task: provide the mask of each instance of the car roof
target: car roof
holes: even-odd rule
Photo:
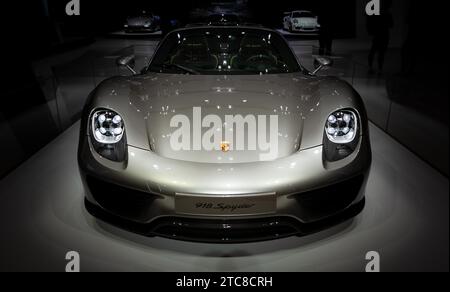
[[[306,10],[294,10],[296,11],[292,11],[292,13],[296,12],[301,13],[312,13],[312,11]]]
[[[245,23],[241,25],[209,25],[206,23],[192,23],[194,24],[189,24],[182,28],[177,29],[170,32],[171,33],[190,30],[203,29],[209,28],[210,29],[253,29],[258,30],[267,31],[275,33],[279,33],[277,31],[272,29],[263,27],[262,25],[258,24]]]
[[[208,15],[209,17],[212,16],[220,16],[218,15],[223,16],[239,16],[235,13],[227,12],[220,13],[219,12],[215,13],[212,13]]]

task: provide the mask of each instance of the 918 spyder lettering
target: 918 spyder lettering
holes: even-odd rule
[[[214,209],[224,211],[228,211],[233,212],[237,210],[238,209],[247,209],[251,208],[255,206],[255,204],[230,204],[220,203],[216,204],[210,203],[197,203],[196,206],[197,209]]]

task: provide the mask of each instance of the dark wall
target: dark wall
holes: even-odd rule
[[[45,99],[34,76],[31,66],[31,61],[34,57],[36,53],[36,48],[42,47],[46,47],[53,41],[54,35],[53,36],[40,2],[31,0],[27,9],[17,3],[5,3],[6,7],[3,11],[1,19],[3,28],[7,28],[3,31],[1,48],[4,56],[2,62],[8,73],[2,76],[3,90],[0,110],[6,118],[11,118],[29,109],[45,102]]]
[[[21,162],[25,160],[53,139],[58,132],[57,126],[52,117],[49,109],[46,105],[47,101],[35,76],[31,65],[33,60],[43,53],[48,52],[58,40],[57,33],[45,11],[45,7],[41,1],[21,1],[9,2],[3,1],[0,20],[3,29],[1,43],[3,73],[1,80],[2,89],[0,107],[0,126],[5,132],[0,133],[1,142],[0,153],[4,154],[1,159],[0,172],[0,177],[6,174]]]

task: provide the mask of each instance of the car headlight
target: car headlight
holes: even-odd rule
[[[328,117],[325,128],[325,131],[329,140],[334,143],[341,144],[345,144],[349,143],[353,141],[356,135],[358,125],[357,120],[356,114],[354,112],[347,110],[341,110],[333,113]]]
[[[102,156],[108,159],[119,162],[124,161],[126,156],[125,126],[122,117],[117,113],[111,110],[97,110],[92,114],[91,121],[91,130],[92,138],[91,140],[95,150]]]
[[[94,135],[95,140],[100,143],[107,144],[114,144],[120,142],[123,136],[124,132],[124,126],[122,118],[120,115],[112,111],[106,110],[102,110],[94,113],[92,117],[92,131]]]
[[[359,129],[358,116],[356,112],[352,110],[338,110],[328,116],[325,126],[324,149],[325,157],[327,161],[337,161],[347,157],[354,152],[358,144]]]

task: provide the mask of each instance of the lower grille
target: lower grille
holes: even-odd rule
[[[86,177],[86,182],[94,199],[98,202],[99,205],[110,212],[133,221],[144,222],[149,221],[152,217],[148,213],[153,203],[157,198],[159,197],[150,193],[142,192],[103,181],[90,176]]]
[[[312,222],[320,220],[342,211],[352,204],[357,198],[364,183],[364,176],[362,175],[351,179],[319,189],[303,193],[296,194],[291,197],[296,200],[299,208],[300,208],[301,220],[304,222]]]
[[[268,240],[291,236],[301,233],[298,220],[287,217],[265,218],[259,219],[237,220],[208,220],[184,218],[163,218],[156,221],[152,229],[152,233],[159,236],[185,240],[204,242],[243,242]]]

